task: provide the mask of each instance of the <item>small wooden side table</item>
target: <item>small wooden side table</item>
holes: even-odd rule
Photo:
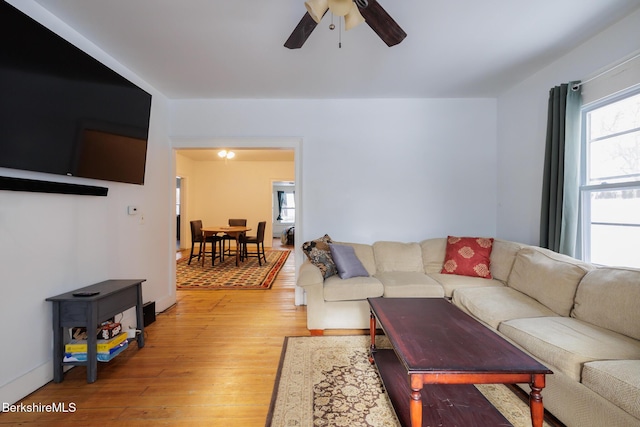
[[[132,307],[136,307],[136,329],[142,331],[136,335],[139,349],[144,347],[144,323],[143,318],[142,283],[147,279],[132,279],[130,280],[108,280],[45,299],[53,303],[52,314],[53,338],[53,366],[54,382],[59,384],[63,379],[64,373],[63,369],[64,365],[80,365],[87,366],[87,383],[94,383],[97,378],[97,340],[96,331],[99,324]],[[64,348],[64,330],[71,327],[87,327],[87,362],[63,362]],[[73,296],[81,292],[90,293],[98,292],[91,296]]]

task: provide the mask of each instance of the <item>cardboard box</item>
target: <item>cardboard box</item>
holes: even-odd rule
[[[113,321],[103,322],[97,329],[96,334],[97,339],[101,340],[105,340],[110,339],[119,335],[123,330],[121,324]],[[72,327],[71,330],[71,339],[76,340],[87,340],[86,328],[82,327]]]

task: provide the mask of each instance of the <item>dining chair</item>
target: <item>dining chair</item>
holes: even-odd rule
[[[226,254],[231,255],[231,241],[236,242],[236,238],[228,235],[223,235],[221,244],[222,246],[222,260],[224,260],[224,255]],[[248,220],[244,219],[228,219],[228,226],[246,226]],[[229,242],[229,246],[225,250],[226,243],[224,242]],[[236,250],[240,250],[240,248],[236,248]]]
[[[241,245],[243,252],[243,258],[256,257],[258,258],[259,264],[261,267],[263,258],[265,263],[267,262],[266,257],[264,246],[264,239],[266,224],[266,220],[258,223],[257,233],[256,236],[245,236],[241,237]],[[256,253],[248,252],[247,246],[250,244],[256,244]]]
[[[197,257],[198,261],[200,261],[201,254],[211,254],[212,260],[212,266],[213,266],[216,258],[223,260],[221,253],[216,256],[216,245],[218,242],[222,253],[222,238],[219,236],[207,236],[206,241],[203,237],[202,230],[202,220],[192,220],[190,223],[192,243],[188,265],[190,265],[192,259]],[[199,249],[196,255],[194,253],[194,248],[196,243],[199,243]],[[211,251],[206,251],[206,244],[210,242],[212,247]],[[203,244],[204,246],[204,253],[203,250]]]

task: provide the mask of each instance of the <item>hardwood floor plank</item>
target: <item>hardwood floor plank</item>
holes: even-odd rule
[[[0,413],[0,425],[53,426],[83,425],[126,426],[264,426],[285,336],[310,336],[306,326],[306,307],[294,306],[295,272],[295,255],[292,251],[270,290],[253,290],[177,291],[177,303],[156,317],[156,321],[146,328],[145,347],[139,350],[134,343],[111,362],[98,364],[98,380],[92,384],[86,384],[86,368],[76,367],[67,372],[62,383],[56,384],[51,382],[17,403],[75,403],[78,409],[73,413]],[[357,330],[328,332],[336,334],[367,333]]]

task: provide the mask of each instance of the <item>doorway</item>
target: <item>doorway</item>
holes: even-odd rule
[[[199,151],[208,151],[208,155],[218,157],[218,151],[224,149],[233,151],[239,156],[241,151],[264,151],[276,154],[286,151],[292,152],[294,161],[294,181],[296,185],[295,201],[296,207],[295,230],[299,237],[303,233],[301,196],[302,192],[301,184],[302,164],[302,138],[296,137],[237,138],[173,138],[172,143],[174,150],[174,159],[176,167],[176,176],[189,177],[188,190],[185,186],[185,182],[182,182],[181,200],[188,200],[181,207],[182,222],[188,222],[187,215],[207,215],[210,210],[200,209],[199,205],[191,210],[187,205],[189,200],[197,200],[187,193],[197,192],[197,181],[194,180],[195,174],[190,174],[188,165],[199,160],[187,158],[182,154],[189,153],[194,155]],[[304,305],[304,289],[295,287],[295,305]],[[295,256],[296,272],[302,262],[302,256]],[[190,237],[185,232],[183,223],[182,246]],[[272,181],[284,181],[276,174],[270,176]],[[229,182],[224,187],[231,187],[237,183]],[[300,253],[295,255],[302,255],[301,249],[296,247],[295,251]],[[177,162],[178,153],[184,162]],[[220,222],[214,217],[210,222]],[[271,187],[270,182],[267,188],[270,193]],[[186,173],[181,169],[185,164]],[[265,218],[269,218],[270,214],[266,213]],[[267,209],[271,209],[270,205]]]

